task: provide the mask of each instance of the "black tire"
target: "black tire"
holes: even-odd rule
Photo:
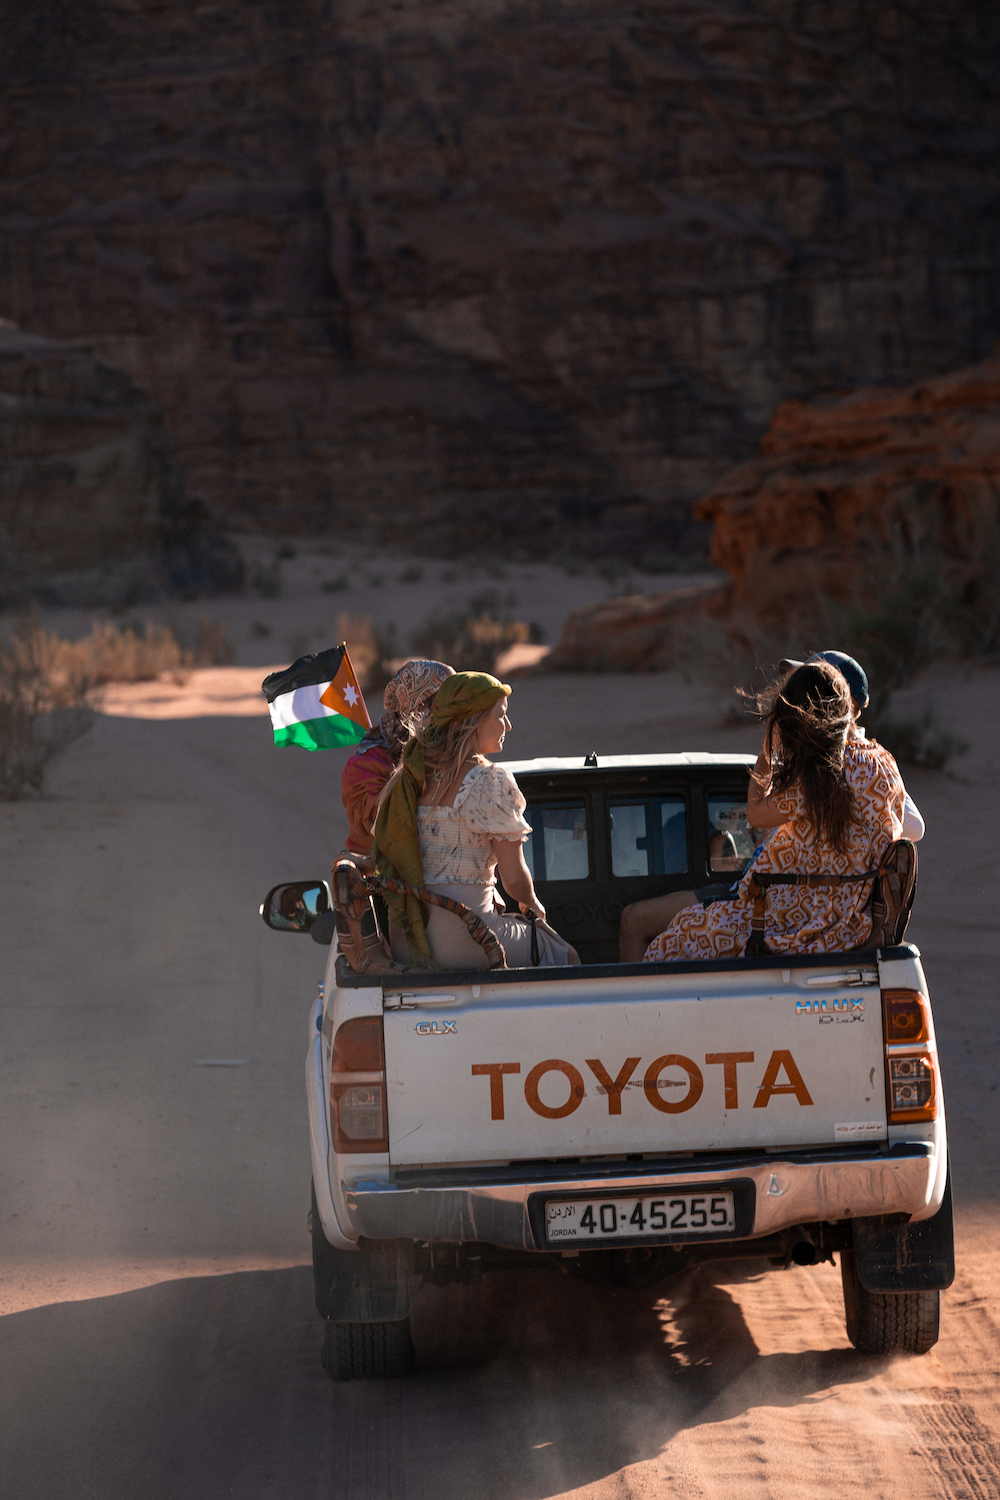
[[[860,1281],[855,1253],[846,1250],[841,1252],[841,1267],[847,1334],[853,1346],[864,1355],[883,1355],[899,1353],[925,1355],[938,1342],[940,1319],[940,1290],[933,1290],[892,1293],[873,1293],[866,1290]]]
[[[411,1370],[415,1356],[410,1331],[410,1320],[406,1319],[381,1323],[338,1323],[326,1320],[322,1360],[323,1367],[333,1380],[385,1379],[403,1376]]]

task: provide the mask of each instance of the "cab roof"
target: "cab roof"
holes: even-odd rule
[[[607,756],[599,753],[592,756],[554,757],[498,762],[514,775],[537,773],[596,771],[612,769],[654,769],[687,766],[753,766],[757,757],[752,753],[728,754],[700,751],[690,751],[653,755],[647,754]]]

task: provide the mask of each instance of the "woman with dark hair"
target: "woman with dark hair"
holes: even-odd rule
[[[810,875],[856,875],[877,867],[890,842],[902,836],[905,790],[893,757],[874,741],[849,737],[854,716],[849,688],[840,670],[822,659],[801,666],[779,687],[773,687],[757,701],[766,722],[761,751],[751,777],[746,816],[751,827],[776,830],[741,877],[734,899],[686,907],[646,949],[646,962],[741,955],[750,932],[752,903],[749,889],[754,873],[798,873]],[[866,907],[871,891],[870,881],[828,886],[777,885],[769,890],[766,937],[769,952],[842,952],[863,945],[872,930]]]

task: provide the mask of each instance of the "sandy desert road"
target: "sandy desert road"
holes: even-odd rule
[[[268,933],[256,914],[261,895],[276,880],[322,873],[340,838],[339,753],[276,752],[237,675],[197,676],[183,692],[146,690],[146,706],[123,700],[55,768],[44,801],[0,807],[4,857],[0,871],[0,1493],[4,1500],[197,1500],[234,1495],[246,1500],[385,1500],[724,1497],[1000,1497],[1000,1334],[998,1092],[996,835],[1000,805],[1000,707],[993,672],[932,682],[937,702],[974,745],[952,778],[920,774],[909,781],[929,823],[913,937],[925,954],[941,1034],[957,1194],[959,1277],[945,1299],[942,1342],[923,1360],[868,1361],[855,1356],[844,1335],[839,1272],[828,1266],[760,1277],[751,1265],[691,1275],[648,1292],[617,1297],[543,1271],[487,1279],[481,1288],[420,1291],[413,1322],[419,1365],[409,1381],[334,1387],[320,1370],[305,1228],[309,1169],[302,1087],[306,1011],[323,959],[310,941]],[[530,680],[516,688],[510,753],[754,747],[745,730],[719,728],[706,701],[668,678]]]

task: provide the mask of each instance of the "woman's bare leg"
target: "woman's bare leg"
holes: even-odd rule
[[[625,963],[641,962],[649,943],[669,926],[674,917],[685,908],[697,904],[697,898],[693,890],[677,892],[628,905],[623,910],[620,922],[619,945],[619,961]]]

